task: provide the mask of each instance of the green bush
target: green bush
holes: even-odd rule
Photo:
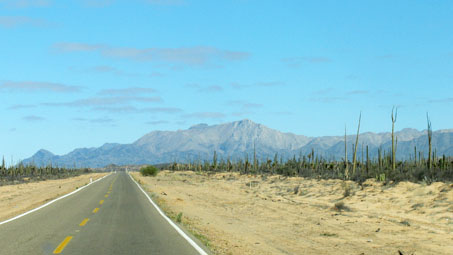
[[[182,212],[181,212],[177,215],[176,220],[178,223],[181,223],[182,219]]]
[[[140,169],[140,173],[144,176],[155,176],[157,175],[159,171],[156,167],[152,166],[148,166],[144,167]]]

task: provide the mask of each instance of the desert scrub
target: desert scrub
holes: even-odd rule
[[[182,212],[180,212],[176,217],[176,222],[181,223],[182,219]]]
[[[343,201],[341,201],[336,203],[335,203],[332,209],[339,212],[344,211],[350,211],[349,207],[346,206]]]
[[[343,184],[342,182],[342,187],[344,191],[343,193],[343,197],[345,198],[349,196],[353,195],[352,187],[353,186],[349,183],[344,182]]]
[[[157,176],[157,175],[159,171],[156,167],[152,166],[146,166],[140,169],[140,174],[141,172],[142,176]]]

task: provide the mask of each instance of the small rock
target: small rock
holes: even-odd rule
[[[164,192],[160,193],[163,195],[168,195]]]
[[[370,239],[368,240],[366,241],[368,242],[372,242],[374,240]]]
[[[380,228],[379,228],[374,232],[380,232]]]

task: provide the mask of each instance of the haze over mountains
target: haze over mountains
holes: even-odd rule
[[[170,131],[154,131],[147,134],[130,144],[107,143],[97,148],[84,148],[76,149],[65,155],[55,155],[48,151],[41,149],[31,157],[22,162],[26,164],[46,165],[50,163],[61,166],[94,167],[101,167],[111,164],[121,165],[142,164],[151,164],[200,160],[211,160],[215,149],[220,159],[235,159],[253,156],[254,143],[258,159],[274,158],[275,153],[285,158],[302,155],[307,155],[313,149],[317,155],[338,160],[344,158],[344,136],[307,137],[290,133],[283,133],[246,119],[240,121],[210,126],[203,124],[196,125],[186,130]],[[406,159],[413,156],[415,146],[427,156],[427,137],[426,132],[407,128],[395,133],[398,139],[397,157]],[[361,147],[368,145],[371,157],[375,157],[380,146],[387,151],[391,146],[391,133],[375,133],[368,132],[360,134],[358,158],[361,158]],[[437,155],[453,155],[453,129],[433,131],[433,146],[437,151]],[[352,148],[355,141],[355,135],[348,135],[347,139],[349,160],[352,158]]]

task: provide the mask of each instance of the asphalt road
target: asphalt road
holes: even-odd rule
[[[145,195],[126,173],[119,172],[111,175],[91,185],[76,193],[39,210],[13,221],[0,225],[0,255],[13,254],[82,254],[86,255],[117,254],[175,254],[179,255],[188,254],[199,254],[158,212],[151,204]]]

